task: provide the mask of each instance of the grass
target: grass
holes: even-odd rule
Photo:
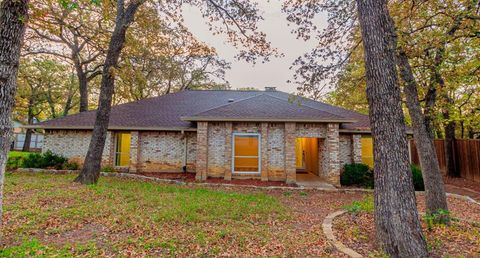
[[[0,252],[0,257],[59,256],[85,256],[90,257],[117,254],[121,256],[141,256],[145,255],[162,256],[209,256],[235,252],[255,255],[255,250],[249,249],[264,247],[275,238],[274,229],[291,218],[290,210],[274,197],[263,193],[241,193],[230,191],[125,180],[117,178],[101,178],[99,184],[91,186],[83,186],[72,183],[73,175],[60,175],[17,173],[7,173],[5,185],[5,202],[3,248]]]
[[[343,208],[350,212],[354,213],[363,212],[372,213],[374,210],[374,200],[373,195],[366,195],[363,199],[358,201],[354,201],[350,204],[349,205],[345,205]]]

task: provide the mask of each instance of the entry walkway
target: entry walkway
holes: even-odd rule
[[[334,186],[328,183],[323,180],[318,176],[317,176],[313,174],[307,173],[305,174],[297,174],[296,177],[296,182],[298,186],[305,187],[323,188],[326,189],[336,189]]]

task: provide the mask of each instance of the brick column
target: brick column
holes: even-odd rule
[[[328,155],[326,160],[327,160],[328,165],[326,166],[327,170],[325,171],[326,179],[329,182],[335,185],[340,185],[340,168],[339,145],[339,123],[329,123],[327,129],[326,147],[327,151],[326,155]]]
[[[207,180],[207,172],[208,166],[207,162],[208,158],[208,122],[197,122],[197,140],[196,163],[196,180]]]
[[[352,155],[353,163],[362,163],[362,152],[361,135],[359,134],[353,134],[352,137]]]
[[[116,143],[116,133],[112,131],[108,131],[110,132],[107,132],[107,138],[108,136],[110,140],[109,143],[109,150],[108,165],[112,167],[115,165],[115,155],[116,149],[115,151]]]
[[[261,180],[264,181],[268,181],[268,163],[269,159],[268,152],[268,123],[262,123],[261,126]]]
[[[130,153],[129,168],[129,172],[134,173],[136,173],[138,169],[139,160],[140,142],[140,135],[138,131],[131,131]]]
[[[290,184],[296,182],[296,144],[295,146],[296,134],[295,132],[296,128],[296,123],[285,123],[285,164],[286,182]]]
[[[233,160],[232,151],[232,123],[230,122],[226,122],[225,125],[225,155],[224,153],[225,159],[225,168],[224,179],[227,180],[231,180],[232,176],[232,158]]]

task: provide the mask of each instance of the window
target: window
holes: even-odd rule
[[[260,173],[260,156],[259,151],[260,147],[260,143],[259,139],[260,135],[255,133],[233,133],[233,173]]]
[[[362,152],[362,163],[369,165],[372,169],[374,164],[373,149],[373,138],[370,136],[362,136],[361,140]]]
[[[116,133],[116,143],[115,162],[115,166],[120,166],[125,167],[129,165],[130,155],[130,146],[131,136],[129,132],[125,133],[124,132],[120,133]]]

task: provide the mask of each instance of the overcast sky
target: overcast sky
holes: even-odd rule
[[[264,20],[259,24],[259,28],[267,34],[267,38],[271,41],[273,45],[286,55],[282,58],[272,58],[270,62],[264,64],[258,63],[255,65],[242,61],[238,61],[233,58],[236,53],[235,48],[229,45],[224,43],[222,36],[212,36],[198,9],[191,7],[185,7],[184,10],[186,24],[191,32],[199,39],[216,48],[220,57],[228,61],[232,64],[231,69],[227,71],[226,78],[230,83],[232,88],[247,87],[254,87],[260,89],[267,87],[277,87],[277,89],[291,93],[295,92],[295,85],[289,84],[286,81],[292,78],[293,71],[288,69],[297,57],[310,50],[315,45],[314,41],[305,42],[302,40],[297,40],[294,34],[290,33],[292,26],[288,27],[285,14],[281,12],[281,4],[282,0],[272,0],[268,2],[264,0],[259,0],[259,6],[263,13]],[[325,25],[326,21],[324,17],[319,18],[319,26]]]

